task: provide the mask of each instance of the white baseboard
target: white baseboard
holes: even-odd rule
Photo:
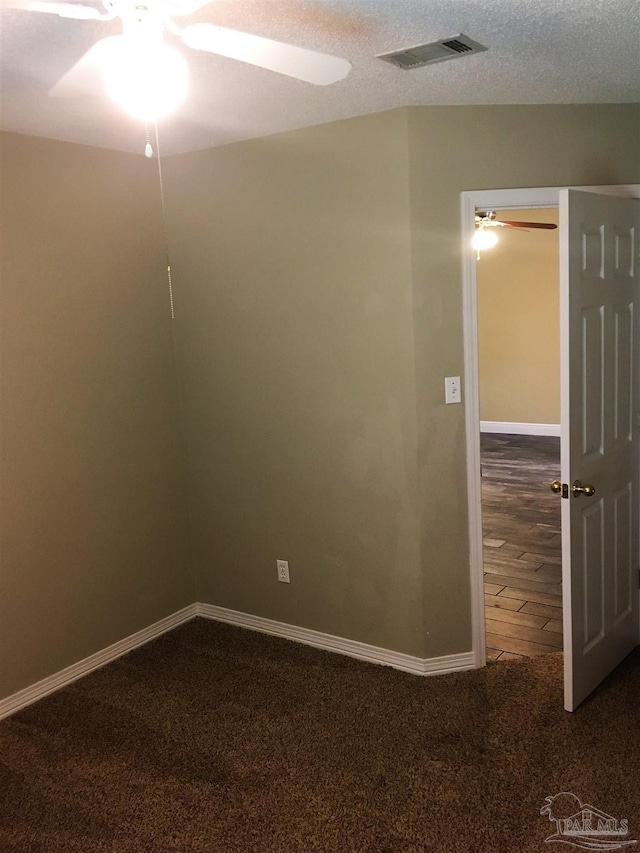
[[[208,604],[194,603],[138,632],[0,701],[0,719],[10,715],[81,678],[180,625],[198,616],[272,635],[377,664],[385,665],[417,675],[441,674],[475,668],[474,656],[472,651],[453,655],[424,659],[324,633]]]
[[[499,422],[491,421],[480,421],[480,432],[485,433],[516,434],[521,435],[560,436],[560,424],[535,423]]]
[[[132,635],[12,695],[0,702],[0,719],[14,713],[82,677],[96,670],[138,647],[154,639],[196,616],[196,605],[192,604]]]
[[[196,604],[197,615],[214,620],[291,640],[324,650],[342,654],[372,663],[385,665],[417,675],[441,674],[474,668],[474,657],[472,651],[464,653],[424,659],[324,633],[208,604]]]

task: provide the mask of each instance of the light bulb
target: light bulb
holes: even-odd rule
[[[110,96],[130,114],[142,120],[153,121],[168,114],[186,97],[188,86],[188,75],[186,61],[178,52],[164,44],[161,39],[135,38],[124,36],[120,46],[105,74],[105,85]]]
[[[498,237],[494,230],[488,230],[482,227],[476,229],[472,239],[472,246],[477,252],[494,247],[498,241]]]

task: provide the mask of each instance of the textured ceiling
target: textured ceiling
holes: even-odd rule
[[[178,39],[167,37],[188,59],[191,83],[188,101],[161,125],[163,154],[187,151],[407,105],[630,102],[640,100],[640,9],[638,0],[354,0],[215,0],[181,23],[205,21],[346,57],[354,66],[347,80],[325,87],[317,87],[232,60],[188,49]],[[4,9],[0,14],[0,128],[7,130],[140,153],[144,145],[144,127],[123,114],[104,96],[53,99],[46,93],[97,39],[121,32],[118,22],[77,21],[38,13]],[[463,33],[490,48],[486,52],[405,72],[377,59],[376,55],[452,36]]]

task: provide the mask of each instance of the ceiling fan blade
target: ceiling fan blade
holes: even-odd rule
[[[532,222],[510,221],[502,220],[501,223],[508,226],[515,227],[529,228],[548,229],[550,230],[557,229],[557,225],[552,223]]]
[[[70,97],[86,95],[95,95],[104,90],[103,77],[104,70],[111,59],[121,51],[121,44],[125,37],[120,35],[103,38],[95,43],[58,81],[48,93],[53,97]]]
[[[2,7],[31,11],[55,14],[62,17],[86,20],[99,20],[107,17],[105,13],[93,7],[78,3],[66,2],[46,2],[43,0],[2,0]]]
[[[181,32],[184,43],[192,48],[224,56],[318,85],[327,85],[345,78],[351,69],[351,65],[347,60],[254,35],[229,29],[206,23],[190,25]]]

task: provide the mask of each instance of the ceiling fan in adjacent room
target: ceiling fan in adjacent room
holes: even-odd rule
[[[192,14],[211,0],[102,0],[102,8],[82,3],[39,0],[0,0],[2,6],[32,12],[53,14],[66,19],[102,21],[122,20],[123,34],[99,39],[49,91],[51,96],[64,96],[95,91],[99,77],[109,94],[129,112],[146,120],[154,120],[167,114],[187,95],[188,73],[184,56],[164,42],[165,33],[178,37],[187,47],[237,60],[317,85],[331,84],[346,77],[352,66],[345,59],[208,23],[196,23],[181,28],[173,18]]]
[[[477,251],[477,258],[480,259],[480,251],[491,248],[498,242],[498,236],[494,228],[499,227],[513,228],[525,230],[534,229],[541,229],[550,230],[557,229],[557,224],[542,222],[533,222],[510,220],[497,220],[495,211],[477,211],[475,215],[475,231],[471,246]]]

